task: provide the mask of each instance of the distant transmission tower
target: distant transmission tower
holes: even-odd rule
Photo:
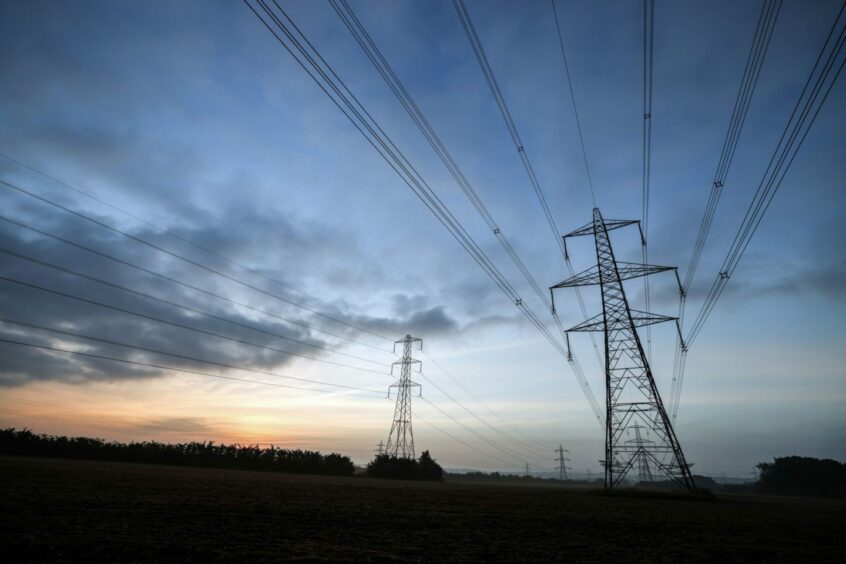
[[[558,455],[558,459],[559,479],[564,480],[568,480],[567,468],[566,464],[570,459],[564,455],[570,452],[566,449],[563,449],[563,445],[559,445],[559,448],[554,450]]]
[[[375,452],[377,456],[381,456],[383,454],[384,450],[384,442],[380,441],[377,446],[377,449],[373,452]]]
[[[605,489],[612,489],[619,484],[640,456],[644,456],[683,489],[694,490],[695,486],[690,471],[660,396],[636,328],[666,321],[675,321],[678,330],[678,319],[630,309],[622,281],[666,271],[674,271],[681,291],[681,286],[675,267],[658,266],[623,262],[615,259],[608,231],[635,224],[640,228],[640,222],[635,220],[604,220],[598,208],[593,208],[593,222],[564,235],[565,254],[567,238],[593,234],[598,264],[550,288],[551,295],[553,289],[599,284],[603,305],[603,312],[567,330],[566,335],[569,347],[569,332],[604,332],[605,350],[606,414],[605,458],[603,462],[605,471]],[[640,423],[651,431],[655,441],[638,446],[625,441],[626,430]]]
[[[636,424],[629,427],[629,432],[634,431],[635,437],[627,442],[627,444],[633,444],[637,450],[634,456],[637,462],[638,468],[639,482],[652,482],[653,479],[650,467],[649,458],[646,452],[645,445],[653,442],[642,437],[641,431],[646,429],[646,427]]]
[[[403,354],[401,359],[393,363],[391,371],[393,375],[395,365],[400,367],[400,374],[398,380],[389,387],[388,395],[390,398],[390,388],[397,387],[397,395],[394,416],[385,451],[387,455],[403,458],[415,458],[415,451],[412,425],[411,388],[416,387],[420,388],[420,384],[411,380],[412,365],[418,365],[418,370],[422,362],[411,357],[412,350],[415,343],[419,343],[419,349],[422,350],[422,340],[407,334],[403,339],[396,341],[394,347],[395,353],[397,344],[403,344]]]

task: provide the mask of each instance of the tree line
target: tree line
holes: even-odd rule
[[[366,476],[378,478],[417,480],[442,481],[444,472],[442,468],[431,456],[428,450],[422,453],[419,459],[405,458],[384,454],[377,455],[366,467]]]
[[[355,466],[349,457],[334,453],[326,455],[314,451],[234,444],[216,444],[212,442],[164,443],[153,441],[123,443],[96,438],[57,436],[34,433],[28,429],[7,428],[0,431],[0,455],[38,456],[186,466],[269,471],[292,473],[349,476],[353,474]]]
[[[773,459],[775,461],[758,464],[759,478],[757,485],[759,491],[772,494],[825,497],[846,497],[846,464],[830,459],[819,459],[807,457],[790,456]]]

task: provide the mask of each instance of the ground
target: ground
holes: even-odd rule
[[[846,501],[748,496],[719,496],[714,502],[644,497],[606,497],[590,490],[536,484],[531,486],[454,483],[429,483],[291,475],[271,473],[64,460],[0,457],[0,554],[28,561],[59,560],[239,560],[320,559],[485,560],[576,561],[589,560],[712,561],[769,560],[839,561],[843,559]]]

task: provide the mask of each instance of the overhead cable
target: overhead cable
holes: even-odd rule
[[[438,220],[483,270],[500,290],[514,303],[536,328],[561,354],[566,356],[566,350],[554,337],[508,281],[431,188],[370,114],[282,8],[273,0],[273,8],[264,0],[256,0],[254,4],[248,0],[244,0],[245,4],[350,121]]]

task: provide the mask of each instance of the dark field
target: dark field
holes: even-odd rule
[[[601,496],[589,491],[551,486],[509,486],[456,483],[416,483],[128,464],[0,457],[0,535],[3,555],[18,560],[276,560],[280,559],[525,560],[539,561],[608,560],[712,561],[767,560],[844,561],[845,501],[760,497],[720,497],[713,501]]]

